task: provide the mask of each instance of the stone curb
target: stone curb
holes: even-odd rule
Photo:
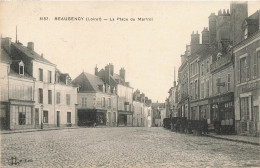
[[[39,129],[31,130],[17,131],[13,131],[1,132],[1,134],[8,134],[23,133],[34,132],[43,131],[47,131],[58,130],[73,129],[77,129],[80,127],[70,127],[66,128],[60,128],[46,129]]]
[[[206,134],[202,136],[212,137],[211,138],[226,140],[230,141],[243,143],[248,144],[259,146],[260,146],[260,143],[247,141],[243,140],[239,140],[233,139],[223,137],[219,137],[212,135],[208,135]]]

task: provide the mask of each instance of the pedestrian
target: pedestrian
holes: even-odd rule
[[[203,131],[202,129],[203,133],[204,134],[208,134],[208,126],[206,116],[204,116],[203,119],[202,123],[203,127]]]
[[[96,126],[96,123],[93,119],[93,128],[97,127]]]
[[[216,134],[220,133],[219,132],[219,124],[218,120],[216,116],[214,116],[213,121],[214,129]]]

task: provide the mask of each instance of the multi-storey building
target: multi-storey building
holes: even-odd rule
[[[164,117],[165,118],[169,118],[171,116],[166,116],[166,112],[165,103],[158,103],[158,100],[157,103],[153,103],[151,104],[152,112],[152,126],[162,126],[163,122]]]
[[[166,113],[169,113],[171,117],[177,117],[178,115],[177,105],[178,103],[178,87],[176,83],[175,76],[175,68],[174,70],[174,78],[173,87],[171,87],[169,91],[168,90],[169,95],[165,103],[166,103]]]
[[[149,97],[145,97],[144,110],[144,123],[145,127],[151,127],[152,125],[152,118],[153,118],[152,114],[152,110],[151,105],[152,101],[149,99],[147,98]]]
[[[114,73],[114,67],[112,64],[108,64],[105,68],[106,69],[101,69],[99,72],[97,66],[95,69],[95,75],[98,76],[106,83],[110,86],[110,91],[115,90],[115,91],[118,96],[118,108],[117,106],[118,114],[118,125],[121,126],[132,126],[133,118],[133,89],[128,82],[125,81],[125,69],[123,68],[120,69],[119,74]]]
[[[67,83],[61,85],[66,86],[63,92],[66,97],[66,105],[61,108],[56,105],[56,88],[60,88],[61,83],[58,82],[54,79],[59,79],[59,77],[55,78],[56,65],[47,60],[41,55],[37,54],[34,50],[34,43],[29,42],[27,47],[18,42],[12,43],[10,38],[4,38],[2,41],[2,45],[9,55],[12,60],[12,62],[9,74],[9,86],[8,84],[9,92],[9,99],[10,107],[9,111],[10,123],[9,125],[10,129],[39,128],[48,127],[71,126],[75,124],[75,117],[76,88]],[[59,99],[63,100],[64,96]]]
[[[134,110],[133,117],[133,126],[137,126],[137,127],[141,126],[145,126],[144,110],[145,100],[145,96],[142,92],[142,95],[138,89],[133,93],[133,106]]]
[[[199,54],[199,73],[200,71],[199,80],[200,85],[199,88],[199,99],[197,102],[199,106],[199,117],[198,117],[200,120],[205,117],[208,121],[209,125],[210,124],[212,120],[211,121],[210,107],[210,103],[209,99],[212,95],[212,75],[210,71],[210,66],[212,63],[212,62],[214,59],[217,52],[216,48],[213,46],[207,48],[201,52]]]
[[[98,125],[117,126],[117,103],[118,101],[115,89],[111,89],[111,87],[97,76],[84,72],[83,71],[80,75],[73,80],[73,83],[79,87],[78,92],[77,121],[79,126],[89,125],[94,123],[94,122]]]
[[[260,25],[259,27],[260,19],[260,12],[259,10],[253,14],[245,19],[242,25],[242,32],[239,36],[243,36],[243,40],[233,47],[233,50],[235,58],[235,83],[236,87],[235,92],[235,114],[236,132],[239,134],[255,135],[260,136],[260,130],[259,116],[260,106]]]

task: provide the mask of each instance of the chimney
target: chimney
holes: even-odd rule
[[[204,30],[202,32],[202,44],[209,44],[209,37],[210,33],[208,29],[209,28],[204,28]]]
[[[120,72],[120,76],[123,80],[125,83],[125,69],[123,68],[121,68],[119,74]]]
[[[98,68],[96,64],[95,71],[95,76],[98,76]]]
[[[216,45],[216,33],[217,35],[216,30],[216,19],[217,15],[216,17],[215,13],[210,13],[212,14],[208,17],[209,19],[209,41],[211,45]]]
[[[27,48],[33,51],[34,51],[34,43],[32,42],[28,42]]]
[[[110,75],[112,75],[113,77],[114,73],[114,65],[111,63],[109,63]]]
[[[1,38],[1,48],[4,48],[7,53],[10,54],[11,52],[11,38],[7,37],[5,38]]]
[[[191,35],[191,43],[189,44],[193,45],[196,44],[200,44],[200,33],[199,35],[197,30],[196,34],[194,34],[194,30]]]

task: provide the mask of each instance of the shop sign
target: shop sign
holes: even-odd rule
[[[238,92],[238,94],[247,92],[258,89],[259,87],[259,83],[257,80],[256,82],[250,83],[245,84],[239,87]]]
[[[230,93],[226,95],[221,95],[217,97],[213,98],[208,102],[212,104],[216,103],[229,101],[233,101],[233,93]]]

